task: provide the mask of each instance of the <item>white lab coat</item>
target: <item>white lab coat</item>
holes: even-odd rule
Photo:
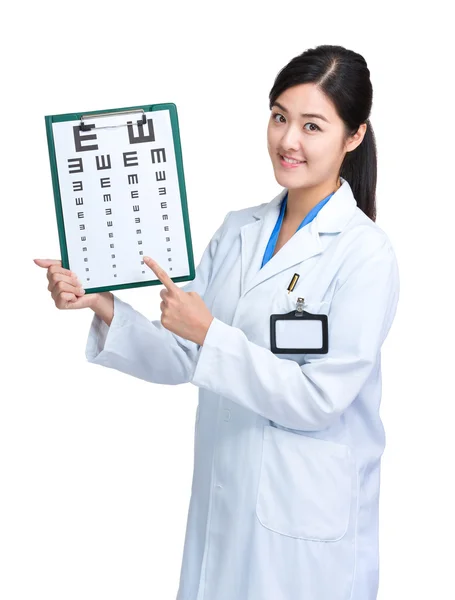
[[[302,228],[260,269],[264,251],[279,214],[279,205],[286,188],[271,201],[257,206],[229,212],[204,252],[194,280],[181,288],[199,293],[214,317],[202,347],[176,335],[114,296],[114,315],[110,328],[94,314],[87,341],[86,360],[121,371],[149,382],[174,385],[189,382],[199,387],[199,401],[196,415],[194,472],[179,590],[176,600],[374,600],[378,593],[378,508],[381,456],[386,442],[379,412],[381,393],[381,348],[395,316],[399,293],[399,276],[395,254],[387,235],[357,207],[349,182],[341,178],[342,185],[311,223]],[[328,314],[329,354],[275,354],[270,351],[270,314],[293,311],[298,295],[305,298],[307,312]],[[287,288],[294,273],[301,274],[293,293],[288,294]]]

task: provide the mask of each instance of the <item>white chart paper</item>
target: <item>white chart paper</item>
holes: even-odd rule
[[[188,276],[190,271],[183,212],[170,114],[169,110],[145,111],[146,125],[137,125],[142,113],[124,114],[120,113],[109,116],[84,118],[84,123],[92,128],[88,131],[80,131],[80,119],[52,123],[59,188],[70,271],[76,273],[86,289],[116,286],[140,282],[157,281],[155,274],[143,261],[143,255],[151,256],[172,278]]]

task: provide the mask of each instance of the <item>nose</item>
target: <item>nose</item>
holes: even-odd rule
[[[301,135],[299,130],[297,126],[295,127],[289,126],[283,134],[281,138],[281,147],[283,151],[298,152],[300,145],[300,139]]]

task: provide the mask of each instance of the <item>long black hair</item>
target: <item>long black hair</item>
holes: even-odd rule
[[[337,45],[320,45],[305,51],[291,60],[278,74],[269,95],[269,108],[271,109],[276,99],[287,89],[293,86],[306,83],[315,83],[332,102],[345,127],[345,139],[356,132],[362,123],[366,123],[367,127],[363,140],[354,150],[346,153],[340,169],[339,175],[348,181],[359,208],[372,220],[376,221],[376,204],[377,156],[375,137],[369,118],[371,110],[373,93],[369,70],[366,61],[360,54]]]

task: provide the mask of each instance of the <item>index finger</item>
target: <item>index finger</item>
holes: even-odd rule
[[[70,276],[77,278],[76,274],[70,270],[62,267],[62,263],[61,260],[51,259],[33,259],[34,262],[39,266],[47,269],[47,277],[50,282],[50,276],[55,273],[61,273],[65,275]]]
[[[172,280],[163,268],[158,265],[154,260],[147,256],[144,256],[143,259],[144,261],[155,274],[159,280],[163,283],[169,291],[175,291],[180,289]]]

